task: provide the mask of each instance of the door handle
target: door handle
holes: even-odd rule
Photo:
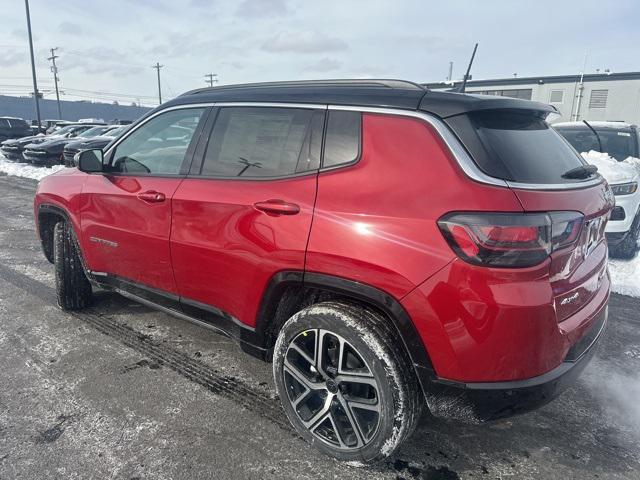
[[[254,208],[265,213],[273,215],[294,215],[300,213],[300,207],[296,204],[287,202],[283,200],[277,199],[268,200],[254,203]]]
[[[165,196],[163,193],[151,190],[137,194],[137,197],[143,201],[149,203],[157,203],[165,201]]]

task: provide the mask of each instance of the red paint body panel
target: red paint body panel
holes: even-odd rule
[[[90,270],[113,274],[150,287],[174,294],[177,292],[172,269],[169,245],[169,238],[171,230],[171,198],[182,179],[138,176],[89,175],[83,186],[81,216],[81,234],[85,259]],[[139,193],[154,191],[165,194],[165,202],[149,203],[138,198]]]
[[[443,145],[438,135],[426,124],[418,119],[388,115],[365,114],[363,120],[363,142],[360,162],[352,166],[319,174],[316,210],[307,255],[307,271],[328,273],[372,285],[399,299],[452,260],[455,255],[440,233],[436,221],[446,212],[460,210],[496,210],[522,212],[522,207],[511,190],[470,182]]]
[[[608,300],[609,278],[605,267],[596,295],[589,304],[563,322],[558,323],[554,307],[554,296],[549,280],[549,260],[536,268],[514,270],[477,267],[456,259],[401,301],[413,320],[431,357],[437,376],[463,382],[487,382],[521,380],[544,374],[560,364],[571,347],[593,323],[596,315]]]
[[[66,212],[73,225],[75,232],[80,232],[80,223],[81,189],[88,176],[85,174],[75,169],[65,169],[43,178],[38,184],[34,201],[34,217],[37,223],[39,208],[41,204],[45,204],[55,206]]]
[[[171,238],[171,250],[176,281],[181,296],[218,308],[251,326],[255,325],[257,311],[263,292],[272,276],[282,270],[303,270],[306,245],[310,229],[316,192],[316,174],[282,180],[262,181],[219,180],[186,178],[173,198],[173,230]],[[276,199],[298,205],[301,211],[292,215],[278,215],[257,210],[253,203]]]
[[[585,217],[585,223],[575,246],[553,252],[551,256],[550,281],[554,294],[555,306],[559,321],[563,321],[587,305],[597,295],[599,286],[598,277],[606,265],[608,254],[604,233],[606,222],[599,225],[599,240],[597,246],[593,246],[587,253],[589,228],[589,222],[599,218],[608,218],[608,213],[613,207],[613,198],[609,199],[606,194],[607,185],[603,183],[594,187],[578,190],[547,192],[520,190],[514,191],[526,211],[547,211],[560,210],[581,212]]]

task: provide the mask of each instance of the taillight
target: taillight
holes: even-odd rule
[[[574,244],[578,238],[583,221],[583,215],[577,212],[551,212],[547,213],[457,213],[447,214],[438,221],[439,228],[451,247],[458,256],[469,263],[487,266],[516,268],[534,266],[545,260],[551,252]]]

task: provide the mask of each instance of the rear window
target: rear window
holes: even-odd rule
[[[584,180],[566,179],[561,176],[570,170],[585,164],[579,154],[554,130],[545,121],[543,112],[520,110],[484,110],[448,118],[447,122],[458,135],[480,169],[490,176],[515,182],[543,184],[571,183]]]
[[[595,126],[592,131],[586,124],[581,126],[561,127],[553,127],[579,152],[588,152],[592,150],[605,153],[619,161],[624,160],[629,157],[638,157],[638,151],[637,142],[635,136],[630,129],[599,128]]]

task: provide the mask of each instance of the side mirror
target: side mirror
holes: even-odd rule
[[[80,171],[87,173],[98,173],[103,171],[103,152],[99,149],[94,149],[92,150],[85,150],[80,152],[75,155],[74,160]]]

